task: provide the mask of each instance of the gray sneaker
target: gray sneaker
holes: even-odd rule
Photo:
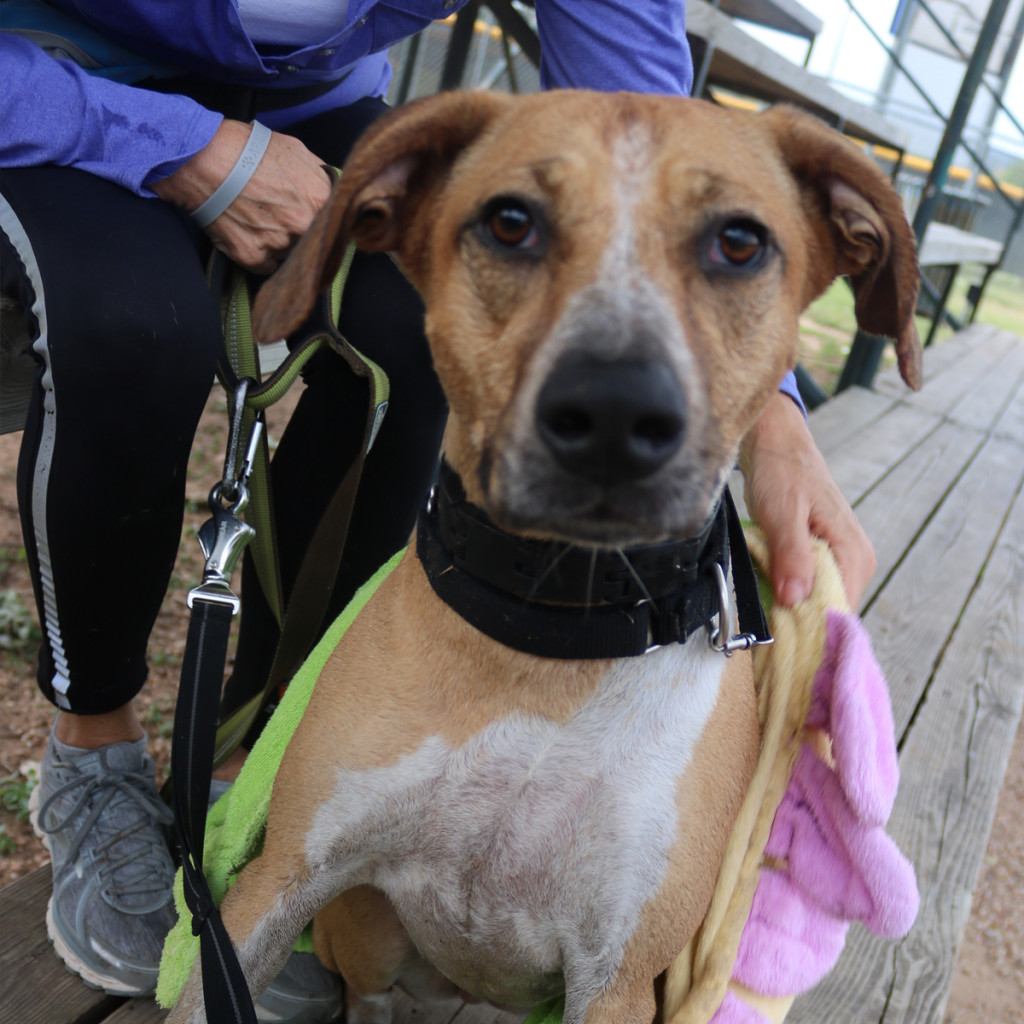
[[[327,970],[314,954],[293,951],[282,970],[267,987],[255,1005],[257,1019],[263,1024],[324,1024],[341,1018],[343,997],[341,977]]]
[[[342,979],[323,966],[313,953],[292,952],[284,967],[264,991],[255,1005],[257,1019],[263,1024],[322,1024],[341,1019],[343,999]],[[231,783],[215,779],[211,781],[210,807],[230,788]]]
[[[47,912],[48,933],[56,951],[68,968],[91,986],[116,995],[147,995],[155,990],[164,939],[177,918],[171,894],[175,869],[161,829],[172,821],[172,814],[156,793],[154,764],[145,751],[146,738],[88,750],[64,745],[51,733],[32,803],[31,824],[52,854],[53,890]]]

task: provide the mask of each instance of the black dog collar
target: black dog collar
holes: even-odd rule
[[[417,552],[435,593],[477,629],[506,646],[543,657],[581,659],[636,656],[658,646],[682,642],[718,617],[730,619],[727,586],[731,551],[741,634],[721,641],[715,648],[726,652],[771,641],[758,594],[756,579],[729,490],[699,536],[689,540],[619,549],[591,549],[558,542],[525,539],[501,530],[477,507],[468,502],[459,477],[444,462],[438,483],[417,522]]]

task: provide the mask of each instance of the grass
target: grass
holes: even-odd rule
[[[0,779],[0,807],[13,815],[20,821],[25,822],[29,821],[29,797],[37,782],[36,772],[32,770],[25,774],[18,772],[12,772],[8,775]]]
[[[159,736],[165,739],[169,739],[173,736],[174,716],[173,706],[165,706],[158,702],[153,704],[142,714],[141,719],[144,725],[151,726],[155,728]],[[157,660],[157,654],[151,654],[150,661],[154,664]]]
[[[0,580],[3,580],[11,570],[25,563],[27,558],[26,552],[23,546],[8,545],[0,546]]]
[[[23,652],[34,648],[41,637],[33,615],[25,605],[17,591],[7,589],[0,592],[0,649],[16,652]]]
[[[856,329],[852,293],[844,280],[837,280],[805,313],[800,322],[800,360],[811,375],[827,392],[832,393],[848,354]],[[1024,278],[1000,270],[989,282],[975,317],[976,322],[986,324],[1024,336]],[[962,318],[966,311],[966,297],[969,286],[982,281],[983,267],[967,264],[958,275],[947,308],[955,316]],[[918,316],[917,324],[922,340],[926,335],[931,322]],[[953,333],[950,327],[944,326],[936,333],[936,344]],[[892,352],[889,348],[886,359],[892,360]]]
[[[1024,279],[1004,272],[998,272],[992,279],[987,287],[976,320],[1024,336]],[[962,302],[966,292],[967,284],[961,280],[954,289],[954,295],[959,295]],[[976,280],[980,281],[981,275],[979,271],[976,275]]]
[[[0,810],[10,814],[23,823],[29,821],[29,798],[38,781],[37,774],[33,768],[25,772],[12,772],[0,779]],[[18,846],[17,840],[8,832],[5,823],[0,822],[0,857],[7,857],[17,852]]]

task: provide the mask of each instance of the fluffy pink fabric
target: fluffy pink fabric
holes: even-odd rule
[[[771,997],[795,994],[812,987],[833,967],[843,947],[849,921],[858,920],[881,937],[894,938],[907,934],[916,916],[919,898],[913,868],[882,829],[892,810],[898,779],[894,729],[887,687],[863,627],[853,615],[831,611],[827,619],[825,656],[815,679],[808,725],[831,736],[834,767],[824,763],[806,743],[796,762],[789,786],[778,809],[765,854],[787,864],[784,870],[763,869],[739,949],[733,977],[751,990]],[[763,1017],[730,994],[713,1019],[714,1024],[758,1024]]]
[[[875,658],[869,637],[858,619],[853,615],[830,611],[827,618],[825,655],[815,678],[807,723],[809,727],[823,730],[831,736],[833,757],[837,767],[837,776],[854,812],[865,824],[885,825],[891,813],[898,783],[898,766],[889,693],[882,671]]]

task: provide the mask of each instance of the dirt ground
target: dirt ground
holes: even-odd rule
[[[19,816],[28,790],[24,775],[41,759],[54,714],[34,686],[34,650],[38,639],[20,640],[18,629],[3,625],[19,611],[18,599],[34,620],[34,606],[26,570],[16,502],[15,472],[21,434],[0,435],[0,628],[0,819],[0,887],[47,862],[46,852]],[[944,1024],[1020,1024],[1024,993],[1024,828],[1024,728],[1018,735],[974,899]],[[174,699],[183,651],[187,617],[184,594],[201,576],[201,559],[194,531],[207,517],[206,496],[220,474],[225,418],[222,400],[215,391],[202,422],[190,469],[186,523],[173,581],[150,643],[151,678],[137,705],[150,738],[150,747],[162,776],[168,765]],[[270,437],[277,436],[297,396],[293,393],[270,413]],[[3,646],[4,636],[11,636],[10,646]]]

